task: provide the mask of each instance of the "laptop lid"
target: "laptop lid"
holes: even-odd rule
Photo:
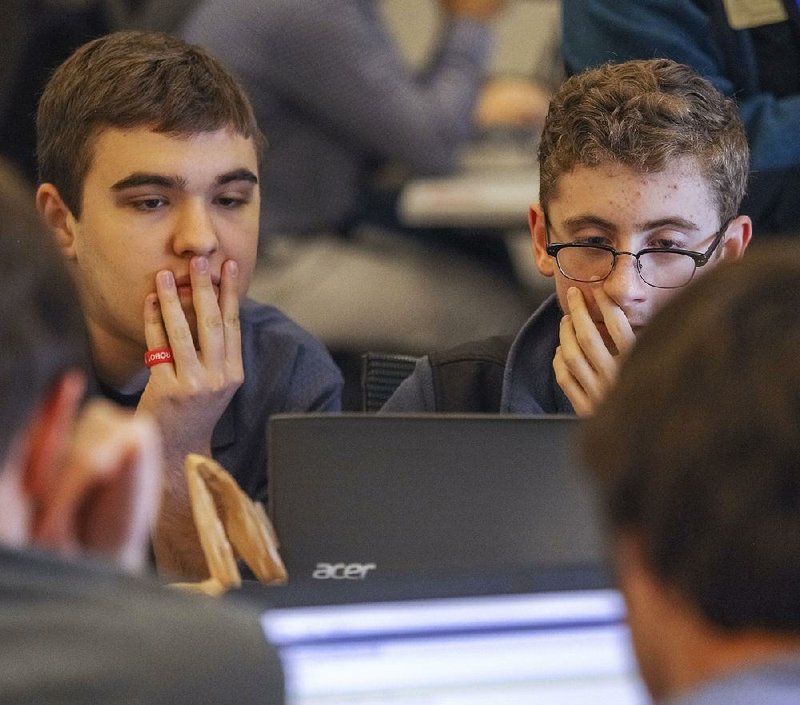
[[[291,584],[272,596],[280,604],[288,596],[290,606],[271,608],[261,615],[267,639],[277,646],[285,672],[287,705],[404,705],[437,704],[458,705],[513,704],[561,705],[580,704],[637,705],[649,702],[638,676],[625,625],[621,598],[615,590],[586,580],[586,573],[560,573],[550,580],[547,570],[537,572],[537,578],[522,591],[482,591],[420,599],[397,599],[409,585],[387,580],[388,594],[383,597],[361,595],[354,604],[293,604]],[[579,578],[572,585],[565,575]]]
[[[272,416],[269,425],[269,508],[291,581],[307,579],[350,582],[386,576],[425,572],[510,569],[514,567],[582,565],[603,561],[603,544],[590,487],[577,462],[577,434],[581,423],[576,417],[552,416],[413,414],[383,415],[367,414],[304,414]]]

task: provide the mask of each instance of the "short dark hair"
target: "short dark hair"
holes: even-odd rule
[[[646,564],[659,580],[678,589],[714,624],[727,629],[757,628],[790,632],[800,630],[800,352],[800,244],[790,241],[760,246],[736,263],[724,263],[681,292],[653,317],[622,367],[617,383],[586,425],[585,461],[598,481],[613,534],[628,531],[642,540]]]
[[[85,369],[89,355],[87,337],[73,284],[51,234],[44,226],[34,206],[34,196],[29,187],[7,164],[0,162],[0,281],[2,304],[0,310],[0,462],[6,458],[11,443],[44,395],[56,380],[69,369]]]
[[[579,166],[593,167],[608,164],[620,164],[643,172],[660,171],[676,160],[689,157],[696,159],[702,175],[707,180],[718,209],[721,223],[725,223],[737,215],[745,191],[749,167],[749,150],[746,135],[735,103],[689,67],[666,59],[655,59],[606,64],[573,76],[563,83],[553,98],[545,121],[539,149],[540,177],[540,199],[544,210],[556,195],[560,176]]]
[[[91,41],[79,48],[55,71],[43,91],[37,111],[37,155],[40,181],[54,184],[76,219],[80,217],[83,182],[92,162],[94,140],[103,128],[128,128],[147,127],[156,132],[181,136],[227,128],[248,138],[253,138],[259,153],[264,142],[245,91],[221,63],[204,49],[175,37],[157,32],[124,31],[110,34]]]

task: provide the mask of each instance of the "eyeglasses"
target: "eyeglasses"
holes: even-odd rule
[[[642,280],[651,287],[668,289],[679,288],[687,285],[692,279],[697,268],[706,265],[720,242],[730,222],[728,220],[716,234],[707,250],[703,253],[690,250],[671,248],[645,248],[636,253],[625,251],[619,251],[608,245],[580,243],[563,243],[547,244],[546,253],[554,258],[562,275],[571,280],[590,283],[603,281],[611,274],[620,255],[627,255],[635,258],[637,270]],[[549,242],[549,224],[546,218],[545,222]]]

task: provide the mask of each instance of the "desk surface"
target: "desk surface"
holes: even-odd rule
[[[502,229],[526,229],[529,206],[538,199],[539,175],[535,142],[522,142],[518,141],[499,142],[480,142],[470,145],[462,156],[458,173],[452,176],[436,178],[413,178],[401,190],[398,206],[398,215],[403,224],[416,227],[484,227]]]

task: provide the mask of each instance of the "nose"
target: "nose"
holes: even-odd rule
[[[219,243],[214,223],[208,206],[203,200],[199,199],[187,199],[179,210],[173,235],[173,249],[178,256],[189,257],[199,255],[209,256],[217,250]]]
[[[636,258],[628,253],[619,253],[614,267],[610,275],[604,280],[603,285],[605,292],[620,306],[624,308],[627,304],[641,300],[645,298],[647,285],[642,279],[638,270]]]

